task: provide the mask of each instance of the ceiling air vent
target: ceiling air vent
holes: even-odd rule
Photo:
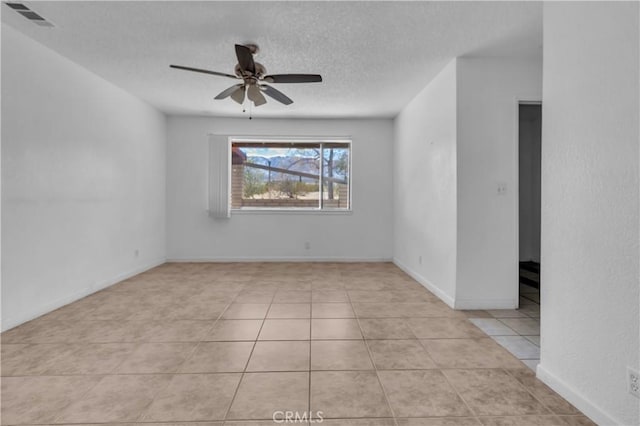
[[[27,19],[36,24],[40,26],[47,27],[53,27],[54,25],[50,22],[37,13],[33,11],[25,5],[21,3],[7,2],[6,5],[20,14]]]

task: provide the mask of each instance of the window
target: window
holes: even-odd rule
[[[279,141],[233,140],[231,154],[232,171],[231,176],[231,209],[267,209],[350,210],[350,175],[351,141]]]

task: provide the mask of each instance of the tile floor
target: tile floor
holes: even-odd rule
[[[540,355],[540,320],[539,289],[520,283],[520,309],[512,310],[464,311],[471,322],[534,371],[539,363]]]
[[[197,426],[272,425],[274,412],[292,411],[332,426],[592,425],[585,416],[535,378],[534,373],[502,346],[519,331],[532,333],[535,309],[516,313],[453,311],[392,264],[257,263],[249,264],[167,264],[120,283],[2,334],[2,425],[175,423],[202,422]],[[493,333],[490,339],[478,326]],[[485,321],[469,321],[468,315]]]

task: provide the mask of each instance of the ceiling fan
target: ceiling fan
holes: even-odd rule
[[[235,44],[235,50],[238,62],[234,70],[234,75],[208,70],[176,65],[169,65],[172,68],[226,77],[242,81],[242,83],[233,85],[216,96],[215,99],[223,99],[230,97],[237,103],[242,104],[246,96],[256,107],[267,103],[263,93],[272,98],[286,105],[294,102],[283,93],[271,86],[264,83],[309,83],[322,81],[321,75],[313,74],[280,74],[266,75],[266,68],[261,64],[254,61],[253,56],[258,52],[258,45],[241,45]]]

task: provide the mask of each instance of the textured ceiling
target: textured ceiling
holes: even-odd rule
[[[55,24],[53,29],[36,26],[3,4],[2,21],[167,113],[230,116],[242,116],[242,107],[229,99],[216,101],[214,96],[235,82],[230,79],[169,69],[169,64],[178,64],[232,73],[235,63],[234,43],[257,43],[262,50],[255,59],[265,65],[269,73],[320,73],[324,79],[320,84],[278,84],[278,88],[294,100],[294,104],[286,107],[274,101],[253,110],[254,116],[291,117],[393,117],[455,56],[540,56],[542,40],[542,7],[540,2],[181,2],[24,1],[28,6]]]

